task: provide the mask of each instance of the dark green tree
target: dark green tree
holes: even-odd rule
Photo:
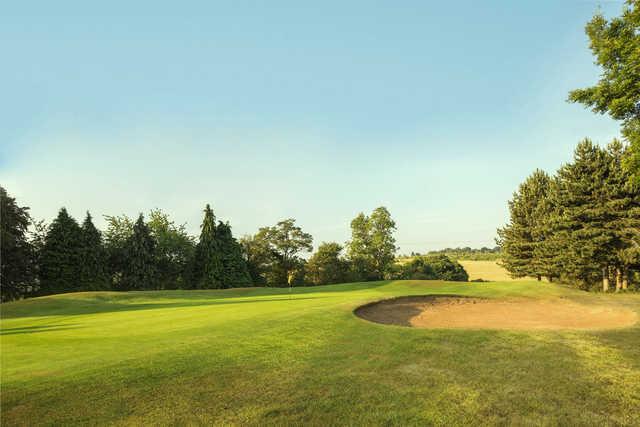
[[[91,216],[88,211],[81,228],[82,244],[82,261],[79,267],[80,273],[78,278],[80,290],[104,290],[109,288],[109,283],[107,271],[107,259],[106,252],[100,231],[94,226]]]
[[[542,205],[549,192],[550,178],[544,171],[537,170],[521,184],[509,203],[510,221],[504,228],[498,229],[498,237],[497,242],[502,250],[502,264],[510,273],[514,277],[521,277],[530,276],[540,278],[548,272],[544,263],[535,257],[535,250],[545,238],[545,230],[543,226],[544,214]]]
[[[112,289],[119,289],[123,287],[122,280],[127,263],[127,243],[133,234],[133,227],[134,223],[130,218],[125,215],[119,216],[104,216],[107,223],[107,228],[104,234],[104,240],[107,259],[107,270]]]
[[[557,230],[565,246],[559,248],[562,258],[563,272],[572,280],[587,288],[592,287],[600,281],[605,291],[609,289],[610,269],[616,262],[616,234],[611,227],[613,215],[608,206],[608,196],[607,181],[611,173],[611,160],[606,151],[586,139],[576,147],[573,162],[565,165],[558,170],[558,188],[557,199],[561,216]]]
[[[305,281],[310,284],[317,285],[331,284],[344,282],[348,279],[349,267],[348,263],[341,255],[343,248],[340,244],[332,242],[333,243],[322,243],[308,261],[305,268]]]
[[[156,253],[156,263],[158,270],[158,286],[162,289],[168,289],[189,288],[190,267],[195,251],[195,243],[193,238],[187,233],[185,225],[176,225],[173,221],[169,219],[168,215],[159,209],[155,209],[150,212],[149,217],[148,225],[156,244],[155,255]]]
[[[396,277],[400,279],[409,280],[435,280],[458,281],[468,281],[468,275],[462,266],[457,261],[453,261],[445,255],[441,254],[434,254],[432,255],[420,256],[413,259],[409,262],[402,265],[397,268]]]
[[[640,181],[640,9],[640,0],[628,0],[621,16],[608,20],[600,13],[596,14],[586,26],[586,33],[590,40],[590,48],[602,72],[600,80],[595,86],[570,92],[569,101],[579,102],[592,108],[595,113],[608,113],[612,118],[622,121],[622,133],[631,145],[626,164],[635,176],[637,181]]]
[[[629,179],[629,172],[620,166],[626,155],[626,148],[619,140],[614,140],[607,148],[608,159],[610,163],[608,176],[605,183],[606,187],[605,209],[610,217],[607,226],[613,233],[613,251],[617,254],[612,278],[615,282],[616,290],[627,289],[631,272],[635,268],[640,264],[640,184]]]
[[[38,293],[42,295],[76,291],[81,290],[81,283],[79,279],[81,275],[81,266],[83,262],[83,237],[81,228],[73,217],[69,215],[66,209],[62,208],[50,226],[47,233],[40,257],[40,280]]]
[[[127,241],[125,246],[126,258],[120,289],[125,290],[135,290],[158,289],[159,287],[157,279],[158,275],[155,250],[157,246],[148,226],[144,221],[144,217],[141,213],[133,226],[133,233]]]
[[[34,279],[33,251],[27,237],[27,230],[30,222],[29,207],[19,207],[15,199],[7,194],[6,190],[0,185],[0,298],[3,302],[17,299],[29,293]]]
[[[217,229],[215,216],[209,204],[205,207],[200,237],[195,250],[194,262],[192,270],[193,274],[192,279],[192,287],[201,289],[220,288],[223,286],[221,280],[223,266],[221,258],[219,245],[217,239]]]
[[[251,282],[255,285],[267,285],[267,274],[273,266],[274,258],[268,242],[266,238],[266,234],[263,230],[252,236],[251,235],[243,236],[240,240],[240,244],[242,248],[243,256],[246,262],[248,271],[251,278]]]
[[[246,286],[251,284],[251,279],[247,267],[247,263],[244,258],[242,248],[236,239],[233,237],[230,225],[219,221],[216,232],[222,265],[221,278],[222,287],[227,288],[241,286]]]

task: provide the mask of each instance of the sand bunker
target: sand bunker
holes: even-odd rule
[[[357,316],[373,322],[423,328],[503,329],[545,330],[554,329],[605,329],[631,326],[637,322],[639,315],[628,309],[599,305],[586,305],[562,299],[547,300],[523,299],[498,300],[456,296],[432,296],[421,296],[401,297],[365,305],[355,310]]]

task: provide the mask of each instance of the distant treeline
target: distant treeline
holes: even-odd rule
[[[562,166],[553,177],[538,169],[522,183],[509,203],[510,221],[504,228],[498,230],[498,242],[502,249],[502,263],[514,277],[546,277],[550,280],[558,279],[585,289],[602,288],[605,292],[613,285],[618,291],[637,287],[640,281],[640,185],[634,180],[628,169],[622,166],[629,153],[627,148],[616,139],[604,149],[587,140],[583,140],[575,149],[573,161]]]
[[[457,248],[447,248],[439,250],[429,251],[426,255],[444,255],[453,260],[499,260],[501,252],[500,247],[497,246],[492,248],[485,247],[479,248],[481,249],[467,247]],[[422,255],[420,253],[412,252],[411,257]]]
[[[146,217],[140,214],[135,220],[126,216],[105,216],[107,226],[105,231],[97,230],[90,213],[79,223],[63,207],[51,224],[31,219],[28,207],[21,206],[0,186],[1,263],[0,292],[2,301],[65,292],[106,290],[212,289],[259,285],[264,286],[316,285],[356,281],[379,280],[391,275],[396,250],[394,234],[396,226],[387,208],[379,207],[369,215],[360,214],[351,221],[352,238],[345,246],[333,242],[321,244],[308,260],[302,257],[303,252],[312,252],[313,237],[295,224],[295,219],[286,219],[273,226],[260,228],[255,235],[245,236],[238,240],[234,237],[229,223],[217,220],[210,206],[205,207],[199,237],[189,236],[184,225],[175,224],[166,213],[158,209],[152,210]]]

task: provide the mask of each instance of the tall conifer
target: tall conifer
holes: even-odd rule
[[[215,216],[209,204],[205,207],[200,237],[196,247],[193,270],[193,287],[205,289],[222,287],[221,279],[222,271],[222,264],[216,232],[216,221]]]
[[[127,241],[125,251],[127,256],[121,284],[122,290],[132,290],[155,289],[158,287],[157,280],[157,269],[155,253],[155,242],[150,232],[149,227],[145,224],[143,215],[141,213],[133,227],[133,233]]]

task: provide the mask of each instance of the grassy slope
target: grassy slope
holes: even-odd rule
[[[457,293],[496,297],[512,295],[540,298],[562,297],[624,305],[640,311],[640,295],[591,295],[555,286],[526,281],[480,284],[417,282],[384,282],[295,289],[291,301],[284,289],[255,289],[216,291],[183,291],[67,294],[2,305],[2,425],[109,423],[136,425],[142,423],[333,424],[337,423],[386,424],[536,423],[567,424],[640,424],[640,327],[600,332],[538,332],[423,330],[373,324],[353,316],[352,311],[358,304],[396,295],[438,293]]]

